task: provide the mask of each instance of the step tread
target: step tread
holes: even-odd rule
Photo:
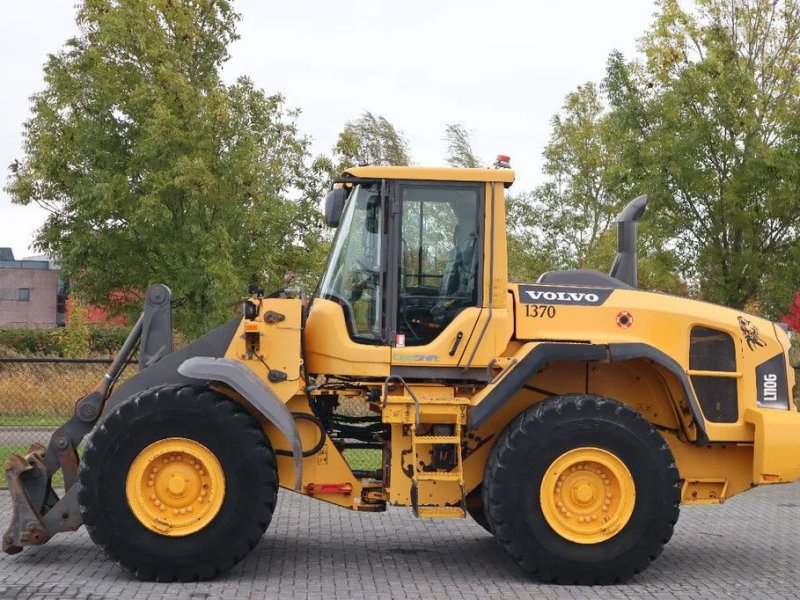
[[[423,505],[417,507],[417,516],[420,518],[463,518],[466,516],[466,512],[461,507],[439,506],[427,506]]]
[[[429,435],[414,437],[415,443],[422,444],[460,444],[461,440],[460,436],[448,435],[445,436]]]
[[[461,480],[461,475],[458,471],[452,472],[418,472],[415,478],[420,481],[454,481],[456,482]]]

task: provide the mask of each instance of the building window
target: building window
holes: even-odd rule
[[[19,288],[18,291],[18,300],[21,301],[30,301],[30,288]]]

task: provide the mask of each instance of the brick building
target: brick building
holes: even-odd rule
[[[65,291],[59,277],[60,270],[46,257],[36,257],[29,259],[15,260],[11,248],[0,248],[0,326],[41,327],[51,327],[64,324]]]

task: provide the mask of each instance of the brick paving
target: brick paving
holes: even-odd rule
[[[684,507],[674,536],[659,559],[649,569],[626,585],[587,588],[547,586],[531,580],[499,549],[492,537],[470,520],[420,521],[405,509],[391,509],[385,514],[357,514],[287,492],[281,493],[275,518],[262,542],[247,559],[218,581],[187,584],[157,584],[137,581],[108,560],[93,545],[85,532],[62,534],[42,548],[27,549],[16,557],[0,556],[0,598],[152,599],[281,598],[377,599],[382,598],[638,598],[657,599],[690,598],[694,600],[728,598],[767,599],[800,597],[800,483],[756,489],[733,499],[722,506]],[[0,520],[4,529],[10,515],[10,504],[5,491],[0,491]]]

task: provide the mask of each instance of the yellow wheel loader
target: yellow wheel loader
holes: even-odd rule
[[[335,181],[325,201],[325,221],[337,230],[321,282],[309,302],[299,290],[285,289],[267,296],[253,286],[238,317],[173,353],[169,288],[159,285],[148,289],[144,312],[98,389],[77,402],[73,418],[53,434],[48,448],[35,445],[27,457],[14,456],[5,464],[15,511],[2,548],[11,554],[83,525],[108,556],[143,580],[212,579],[245,557],[269,526],[280,486],[353,511],[382,512],[390,505],[409,507],[419,519],[474,518],[531,575],[549,583],[588,584],[623,582],[647,567],[671,537],[681,504],[717,504],[757,485],[789,482],[800,478],[800,414],[793,402],[788,333],[778,324],[728,308],[637,289],[636,225],[646,209],[646,197],[635,199],[619,215],[618,254],[609,274],[586,270],[547,272],[534,283],[509,283],[507,268],[505,191],[515,180],[506,160],[489,169],[353,167]],[[374,453],[379,469],[357,470],[348,460],[355,451]],[[139,344],[140,374],[113,385]],[[60,498],[51,486],[51,477],[61,468],[66,488]],[[340,409],[355,402],[364,409],[357,417]]]

